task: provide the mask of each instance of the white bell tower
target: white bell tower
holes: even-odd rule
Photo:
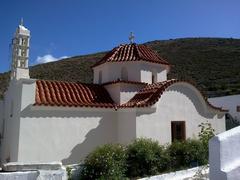
[[[30,35],[30,31],[26,28],[23,25],[23,19],[21,19],[21,23],[20,24],[16,30],[14,37],[12,41],[12,56],[11,75],[11,79],[15,79],[17,80],[22,78],[29,79],[29,70],[28,65],[29,53]]]

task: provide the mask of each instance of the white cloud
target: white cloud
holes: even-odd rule
[[[51,54],[47,54],[43,56],[38,56],[36,60],[36,63],[40,64],[43,63],[53,62],[61,59],[68,58],[68,56],[57,57],[59,58],[52,56]]]

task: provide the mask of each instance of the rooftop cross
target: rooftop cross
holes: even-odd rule
[[[129,36],[130,43],[134,43],[134,39],[135,37],[132,31]]]
[[[21,18],[20,25],[23,26],[23,18]]]

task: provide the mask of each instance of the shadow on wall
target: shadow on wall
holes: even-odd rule
[[[113,143],[116,142],[116,138],[115,140],[113,133],[112,135],[110,130],[109,132],[109,123],[106,119],[101,119],[99,122],[99,124],[96,128],[91,130],[86,134],[85,139],[82,143],[76,145],[71,151],[71,152],[70,156],[62,160],[62,162],[64,165],[69,164],[75,164],[80,162],[84,160],[84,158],[98,146],[101,145],[109,143]]]
[[[79,133],[74,132],[72,138],[76,140],[76,145],[71,149],[69,147],[68,154],[70,153],[69,157],[61,157],[65,159],[60,159],[57,161],[62,161],[63,165],[70,164],[75,164],[80,162],[92,151],[98,146],[108,143],[117,143],[117,131],[116,126],[117,122],[115,116],[112,116],[112,112],[103,112],[91,111],[87,112],[83,111],[73,111],[51,110],[53,111],[47,110],[37,110],[31,111],[29,106],[22,113],[22,117],[30,117],[35,118],[44,117],[45,119],[57,117],[66,118],[67,121],[71,121],[71,117],[73,118],[77,117],[86,118],[86,121],[90,122],[94,120],[90,118],[99,118],[97,126],[96,123],[96,119],[94,124],[88,123],[83,126],[89,126],[96,127],[91,129],[90,129],[84,137],[80,137]],[[69,127],[65,129],[71,131],[71,127],[75,124],[69,123]],[[71,138],[71,132],[67,137]],[[79,137],[74,136],[78,133]],[[64,140],[62,140],[62,144],[64,145]],[[75,127],[75,131],[79,131]],[[49,140],[54,141],[54,138]],[[63,132],[60,129],[59,132]],[[85,139],[82,141],[81,143],[81,139]],[[79,139],[78,141],[75,139]],[[71,139],[68,140],[71,141]],[[88,128],[90,127],[85,127]]]
[[[169,91],[175,91],[181,93],[187,97],[194,105],[199,114],[204,117],[208,119],[212,119],[216,114],[216,113],[210,111],[209,107],[205,101],[203,96],[199,93],[197,92],[198,90],[194,87],[191,85],[182,85],[176,84],[178,85],[174,85],[169,88]],[[217,114],[218,116],[218,118],[220,118],[224,116],[224,114],[220,115],[221,114]],[[206,110],[205,108],[206,106]],[[193,88],[195,89],[192,89]]]

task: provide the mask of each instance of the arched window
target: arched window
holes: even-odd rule
[[[102,84],[102,71],[99,71],[99,84]]]
[[[121,80],[128,80],[128,72],[126,67],[122,67],[121,72]]]

